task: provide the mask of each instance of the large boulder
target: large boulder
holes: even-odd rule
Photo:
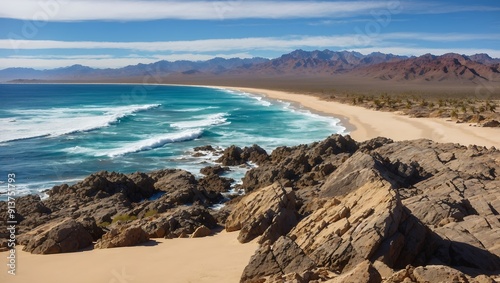
[[[262,189],[247,195],[238,203],[226,220],[225,227],[226,231],[230,232],[240,230],[238,240],[243,243],[249,242],[257,237],[262,235],[260,242],[270,241],[273,242],[281,236],[286,234],[295,225],[297,221],[298,214],[296,210],[296,201],[294,192],[279,185],[275,184]]]
[[[91,245],[93,240],[92,237],[82,224],[71,219],[58,224],[50,224],[39,228],[28,235],[24,236],[29,239],[23,250],[29,252],[36,254],[49,254],[75,252]],[[38,231],[44,231],[39,234],[35,233]]]
[[[123,226],[118,228],[114,228],[102,236],[102,238],[95,243],[95,248],[101,248],[99,249],[121,247],[134,246],[148,241],[149,237],[147,233],[140,227],[131,225],[129,226]]]
[[[166,198],[164,201],[180,204],[192,203],[196,201],[204,203],[206,202],[206,200],[202,193],[198,189],[198,185],[194,175],[184,170],[176,169],[165,169],[148,174],[155,180],[154,189],[164,192]]]
[[[224,150],[222,156],[216,161],[222,164],[224,166],[236,166],[241,165],[246,163],[246,161],[240,156],[243,152],[243,150],[239,147],[233,145],[229,147]]]
[[[207,209],[201,206],[194,205],[189,207],[180,207],[173,209],[161,214],[156,215],[151,219],[146,219],[141,222],[141,227],[147,233],[150,238],[176,238],[180,236],[194,233],[197,228],[201,226],[204,226],[210,229],[213,229],[217,227],[217,222]]]

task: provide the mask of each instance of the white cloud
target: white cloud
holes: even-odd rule
[[[461,42],[481,40],[497,40],[500,36],[496,34],[460,34],[450,33],[442,34],[420,33],[393,33],[368,35],[362,33],[336,36],[303,36],[269,37],[233,38],[223,39],[211,39],[184,41],[129,42],[112,42],[76,41],[30,40],[18,40],[0,39],[0,49],[15,50],[67,49],[117,49],[147,52],[176,52],[189,53],[224,52],[234,52],[262,50],[283,52],[300,48],[318,49],[325,48],[345,48],[382,46],[404,44],[404,40],[410,40],[414,43],[419,41],[440,42]]]
[[[123,21],[169,19],[202,20],[265,18],[275,19],[304,18],[341,17],[364,14],[374,9],[384,9],[388,5],[386,1],[255,1],[238,0],[234,1],[152,1],[126,0],[128,1],[106,0],[93,1],[89,0],[2,0],[2,9],[0,9],[0,17],[30,20],[37,18],[45,18],[50,21],[114,20]]]
[[[396,0],[378,1],[265,1],[227,0],[223,1],[191,0],[186,1],[172,0],[168,1],[150,0],[127,0],[123,1],[115,0],[2,0],[0,12],[0,17],[28,20],[63,21],[109,20],[114,21],[138,21],[164,19],[205,20],[244,19],[254,18],[264,19],[317,18],[342,18],[363,15],[368,15],[373,11],[392,11],[396,13],[402,12],[412,14],[436,14],[460,12],[499,11],[500,8],[495,6],[453,5],[436,2],[411,2]]]
[[[462,48],[458,47],[442,48],[436,48],[428,47],[428,42],[469,42],[473,43],[479,40],[497,40],[500,36],[493,34],[465,34],[447,33],[443,34],[421,33],[389,33],[370,36],[353,34],[338,36],[300,36],[212,39],[185,41],[144,42],[105,42],[83,41],[79,42],[67,41],[32,40],[0,40],[0,49],[15,50],[53,50],[56,55],[46,55],[12,56],[5,58],[0,58],[0,68],[17,67],[52,68],[78,64],[99,68],[111,67],[115,68],[142,63],[150,63],[162,60],[174,61],[179,60],[208,60],[215,57],[232,58],[236,57],[245,58],[252,57],[256,54],[283,54],[299,48],[309,50],[320,49],[343,50],[354,50],[364,53],[379,52],[403,55],[419,55],[430,53],[438,55],[451,52],[470,55],[477,53],[488,53],[490,56],[500,58],[500,50],[481,48]],[[130,55],[124,56],[108,55],[113,53],[117,50],[127,50]],[[100,55],[89,55],[87,50],[96,50],[108,54]],[[64,55],[67,50],[74,52],[80,51],[83,55]]]
[[[180,54],[157,54],[150,56],[142,56],[135,54],[122,57],[115,57],[111,55],[53,55],[31,56],[12,56],[4,58],[0,58],[0,69],[14,67],[21,67],[39,69],[48,69],[71,66],[71,65],[78,64],[95,68],[120,68],[129,65],[144,64],[153,63],[161,60],[174,61],[181,60],[200,61],[204,61],[219,57],[228,59],[231,58],[249,58],[254,57],[250,54],[246,53],[218,54],[207,54],[184,53]]]
[[[208,52],[238,50],[273,50],[280,51],[304,47],[314,48],[329,47],[343,47],[362,46],[376,43],[380,40],[376,37],[361,40],[360,35],[348,35],[344,36],[304,36],[270,37],[236,38],[226,39],[208,39],[202,40],[180,41],[146,42],[106,42],[84,41],[63,41],[41,40],[18,40],[0,39],[0,49],[8,49],[12,50],[21,49],[33,50],[44,49],[122,49],[155,52],[161,51],[178,52]]]

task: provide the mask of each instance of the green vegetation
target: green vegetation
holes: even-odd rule
[[[115,223],[119,221],[125,222],[130,221],[136,220],[137,218],[136,216],[132,216],[127,214],[119,214],[121,215],[117,215],[113,218],[112,223]]]
[[[97,226],[103,228],[107,227],[108,226],[112,224],[108,222],[100,222],[102,223],[98,223]]]
[[[155,215],[159,213],[158,212],[157,210],[150,210],[145,213],[144,217],[150,217]]]

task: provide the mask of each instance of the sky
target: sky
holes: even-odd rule
[[[451,52],[468,55],[486,53],[495,58],[500,58],[500,0],[422,0],[319,1],[313,0],[254,1],[248,0],[220,1],[130,0],[1,0],[0,5],[0,69],[12,67],[26,67],[38,69],[49,69],[79,64],[96,68],[116,68],[143,63],[150,63],[162,60],[207,60],[215,57],[232,58],[249,58],[254,57],[275,58],[297,49],[311,50],[356,51],[366,54],[376,52],[418,56],[428,53],[439,55]]]

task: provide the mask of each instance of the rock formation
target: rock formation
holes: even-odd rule
[[[242,274],[242,282],[284,282],[293,278],[294,282],[308,282],[316,280],[333,280],[330,282],[404,282],[429,282],[429,278],[438,278],[442,281],[476,282],[474,277],[478,275],[498,276],[500,272],[500,217],[498,213],[500,206],[500,181],[497,176],[500,164],[500,150],[453,144],[438,144],[428,140],[396,142],[380,137],[360,144],[343,136],[333,136],[322,142],[294,147],[277,148],[271,155],[270,160],[246,174],[243,185],[250,193],[235,206],[226,223],[226,231],[240,230],[239,241],[244,242],[259,237],[261,245]],[[408,270],[400,281],[391,277],[401,270]],[[291,195],[296,201],[284,203]],[[273,225],[287,228],[273,230]],[[279,218],[285,209],[287,217]]]
[[[44,232],[38,233],[28,233],[23,236],[26,240],[25,246],[23,250],[36,254],[48,254],[72,252],[78,251],[80,249],[85,248],[91,245],[93,239],[89,232],[85,230],[84,225],[71,219],[54,226],[48,225],[38,228],[36,232],[40,232],[41,229]]]
[[[183,170],[168,169],[147,173],[126,174],[99,172],[74,185],[57,186],[48,192],[50,197],[44,201],[35,195],[18,198],[19,244],[24,244],[27,251],[44,254],[75,251],[90,246],[94,240],[96,248],[109,248],[140,244],[151,238],[201,237],[209,235],[218,224],[224,224],[227,231],[239,231],[238,240],[243,243],[257,240],[260,245],[242,274],[241,282],[490,282],[500,277],[500,151],[494,148],[435,143],[429,140],[394,142],[384,137],[358,143],[347,136],[333,135],[323,141],[305,145],[277,148],[270,155],[256,146],[243,149],[233,146],[226,149],[219,162],[233,166],[254,162],[260,165],[248,171],[242,182],[247,195],[231,199],[221,210],[211,210],[210,206],[220,201],[230,181],[220,176],[226,169],[218,166],[203,168],[204,177],[197,179],[190,173]],[[0,216],[5,218],[6,202],[0,202]]]

